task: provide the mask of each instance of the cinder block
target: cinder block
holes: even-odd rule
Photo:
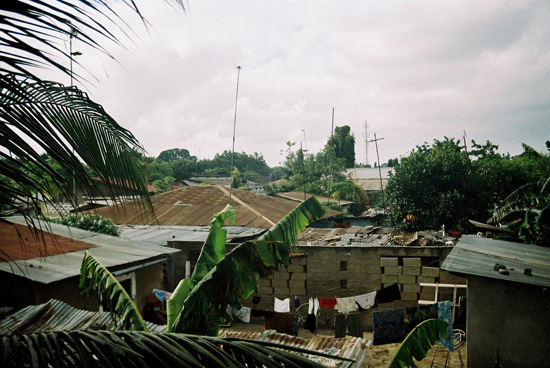
[[[416,276],[406,275],[399,275],[398,278],[398,282],[402,284],[416,284]]]
[[[272,280],[274,277],[273,273],[272,273],[268,275],[267,274],[266,279]]]
[[[402,287],[402,291],[404,292],[419,293],[420,291],[420,286],[417,284],[403,284]]]
[[[288,280],[290,277],[290,273],[285,271],[286,272],[279,271],[274,273],[274,280]]]
[[[301,296],[300,301],[302,300],[306,300],[305,293],[306,295],[306,289],[304,288],[296,288],[290,287],[289,291],[290,293],[290,295],[299,295]]]
[[[403,270],[403,275],[410,275],[419,276],[421,273],[421,268],[419,267],[405,267],[404,265]]]
[[[417,293],[407,292],[401,292],[401,300],[409,301],[418,300],[418,295]]]
[[[419,295],[419,300],[434,301],[435,299],[435,293],[433,293],[421,292]]]
[[[402,266],[387,266],[389,267],[384,267],[384,274],[389,275],[401,275],[402,273]]]
[[[304,267],[303,265],[299,265],[289,264],[288,267],[288,272],[294,273],[295,272],[304,272]]]
[[[284,287],[288,287],[288,280],[283,280],[276,279],[272,280],[272,286],[275,288]]]
[[[380,262],[381,267],[387,267],[398,266],[398,258],[394,257],[382,257],[381,260],[381,264]]]
[[[383,274],[382,276],[381,274],[381,283],[390,285],[394,283],[397,283],[398,281],[399,276],[397,275],[387,275]]]
[[[420,283],[435,283],[435,280],[436,278],[432,276],[418,276],[417,278],[417,282]]]
[[[307,278],[307,274],[302,272],[299,273],[295,272],[296,273],[292,273],[291,276],[290,280],[306,280]]]
[[[262,278],[261,277],[258,281],[259,286],[269,287],[273,286],[271,284],[271,280],[266,279]]]
[[[257,288],[259,294],[272,295],[273,293],[273,287],[267,287],[261,286]]]
[[[307,261],[307,258],[305,257],[291,257],[290,259],[290,263],[294,265],[299,265],[303,266],[306,265]]]
[[[414,267],[421,267],[421,258],[415,257],[413,258],[403,258],[403,265],[405,268]]]
[[[428,267],[424,266],[426,267],[422,267],[422,271],[421,275],[424,276],[439,277],[440,269],[436,267]]]
[[[292,288],[304,288],[305,290],[305,281],[301,280],[290,280],[289,283],[289,287]]]
[[[279,297],[279,299],[284,299],[289,297],[289,288],[287,287],[275,287],[273,291],[273,294]]]

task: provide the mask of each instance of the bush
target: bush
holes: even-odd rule
[[[98,233],[115,236],[120,236],[120,229],[116,226],[112,220],[93,213],[85,215],[81,214],[69,214],[59,218],[48,218],[48,221],[73,227]]]

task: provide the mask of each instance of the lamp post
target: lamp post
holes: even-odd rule
[[[235,66],[238,71],[237,81],[236,88],[236,92],[235,105],[233,135],[232,145],[231,164],[230,173],[231,181],[232,181],[233,168],[234,162],[234,157],[235,137],[236,127],[237,109],[238,93],[239,85],[240,73],[241,67],[239,66]],[[229,204],[231,204],[232,194],[232,182],[231,182],[230,187],[230,191]]]

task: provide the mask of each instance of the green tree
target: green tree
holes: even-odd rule
[[[234,188],[238,188],[241,186],[240,173],[237,167],[235,166],[232,173],[231,187]]]
[[[408,157],[404,157],[395,168],[395,172],[391,175],[386,188],[387,200],[391,207],[390,218],[397,225],[402,225],[410,229],[439,229],[443,225],[450,227],[468,227],[468,219],[487,219],[493,204],[484,189],[482,177],[477,173],[473,164],[461,150],[460,141],[445,137],[443,141],[435,140],[433,145],[425,144],[414,149]]]
[[[355,164],[355,138],[351,132],[351,128],[347,125],[335,128],[333,136],[329,139],[327,145],[332,146],[336,158],[340,158],[344,160],[345,168],[353,168]]]
[[[165,150],[161,152],[157,158],[157,160],[163,161],[166,162],[171,162],[183,159],[189,159],[192,157],[187,149],[178,148],[174,148],[174,149]]]
[[[84,214],[74,213],[76,214],[65,214],[61,217],[55,218],[47,218],[48,221],[64,225],[98,233],[115,236],[120,236],[120,230],[114,222],[109,218],[104,218],[100,215],[94,213]]]

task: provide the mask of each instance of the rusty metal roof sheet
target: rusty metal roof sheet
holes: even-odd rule
[[[458,243],[446,258],[441,268],[450,272],[479,276],[533,285],[550,287],[550,248],[540,246],[497,240],[469,235],[463,235]],[[494,269],[496,263],[506,266],[509,274],[502,274]],[[529,276],[523,272],[526,268],[532,269]]]
[[[295,246],[344,246],[363,247],[386,246],[404,246],[409,245],[418,238],[417,232],[407,232],[392,228],[384,228],[368,226],[364,227],[360,226],[353,226],[349,228],[336,228],[330,229],[308,228],[300,233]]]
[[[299,201],[301,202],[308,198],[314,196],[319,202],[323,203],[328,201],[327,197],[310,193],[305,193],[305,198],[303,192],[281,192],[276,194],[276,196],[288,199],[295,201]],[[342,206],[350,205],[354,203],[351,201],[330,199],[330,203],[336,203]]]
[[[121,227],[121,237],[157,245],[167,246],[168,241],[204,242],[210,229],[210,226],[163,226],[141,225],[129,225]],[[241,242],[241,239],[255,238],[262,234],[267,230],[248,227],[230,226],[225,226],[224,229],[227,230],[227,238],[228,242]]]
[[[362,338],[349,336],[342,338],[338,338],[323,336],[315,336],[310,339],[306,339],[276,332],[272,330],[261,332],[244,332],[228,330],[220,330],[219,336],[266,341],[299,348],[321,352],[326,349],[332,348],[340,350],[338,357],[351,359],[355,362],[349,362],[338,360],[332,360],[332,362],[339,363],[335,366],[342,368],[353,367],[361,367],[367,353],[367,341]]]
[[[50,223],[38,225],[43,229],[48,229],[48,233],[54,234],[54,236],[45,236],[47,249],[55,249],[56,245],[55,241],[66,242],[66,238],[80,241],[87,244],[87,248],[94,248],[90,251],[96,259],[106,267],[118,266],[141,261],[149,261],[162,259],[165,254],[175,253],[180,250],[150,244],[124,238],[111,236],[73,228],[58,224]],[[46,284],[72,277],[80,274],[80,268],[84,254],[84,249],[72,250],[53,255],[9,262],[0,262],[0,271],[12,273],[41,283]],[[6,220],[14,224],[25,225],[25,220],[21,217],[11,217]],[[0,241],[0,251],[5,244]]]
[[[229,191],[221,186],[205,185],[186,187],[157,195],[151,198],[156,217],[156,220],[149,214],[136,202],[128,202],[118,206],[112,206],[99,209],[94,212],[111,219],[118,224],[134,224],[171,226],[175,225],[184,226],[208,226],[214,214],[221,211],[229,202]],[[236,211],[236,226],[242,226],[267,229],[276,223],[297,206],[296,202],[240,190],[232,190],[232,205]]]
[[[58,300],[53,299],[43,304],[29,306],[7,315],[0,319],[0,336],[5,336],[36,333],[44,332],[57,331],[82,330],[89,329],[114,330],[117,329],[108,312],[96,312],[80,310]],[[162,332],[166,330],[166,326],[161,326],[146,321],[148,330],[154,332]]]

